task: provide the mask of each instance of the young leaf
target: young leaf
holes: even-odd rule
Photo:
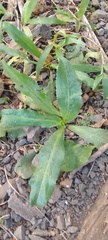
[[[82,18],[86,11],[89,3],[89,0],[82,0],[80,6],[78,13],[78,19],[82,19]]]
[[[60,110],[62,114],[63,119],[65,123],[71,121],[78,115],[81,105],[81,88],[80,84],[77,80],[77,77],[70,61],[66,60],[65,58],[61,58],[59,63],[59,67],[58,67],[56,83],[57,95],[58,103]]]
[[[13,67],[7,65],[5,61],[2,61],[2,65],[4,70],[9,77],[13,80],[17,87],[19,91],[20,91],[24,94],[31,98],[34,102],[34,105],[36,102],[36,107],[37,105],[39,109],[47,113],[51,114],[58,115],[58,112],[54,107],[45,94],[41,92],[39,87],[37,83],[31,78],[29,77],[25,74],[21,73],[13,68]]]
[[[67,172],[73,171],[73,170],[77,168],[81,165],[87,162],[89,158],[91,155],[92,151],[94,147],[92,146],[83,146],[74,142],[75,141],[70,140],[66,140],[64,145],[65,149],[65,158],[63,162],[61,170]]]
[[[5,44],[1,43],[0,46],[0,52],[4,53],[8,55],[14,56],[17,57],[15,56],[26,59],[27,61],[27,59],[26,55],[17,50],[7,47]]]
[[[36,76],[38,79],[41,70],[44,64],[44,63],[46,60],[50,52],[53,47],[52,43],[51,45],[50,43],[49,46],[48,44],[42,53],[37,63],[36,70]]]
[[[56,24],[66,24],[66,22],[58,19],[55,17],[48,17],[50,18],[46,17],[39,17],[37,18],[33,18],[29,20],[29,23],[32,24],[45,24],[49,25]]]
[[[89,77],[89,75],[87,73],[79,71],[76,71],[76,74],[79,80],[85,84],[91,87],[92,88],[93,88],[94,80],[93,78]]]
[[[6,130],[10,130],[16,128],[20,128],[26,126],[41,126],[43,128],[48,128],[61,125],[62,120],[57,116],[47,115],[49,114],[44,115],[35,111],[31,110],[23,109],[17,109],[19,110],[13,109],[5,109],[1,111],[1,122],[4,126]]]
[[[33,42],[23,31],[19,30],[13,25],[8,22],[4,22],[3,26],[5,31],[12,37],[12,40],[13,38],[15,42],[24,49],[31,54],[34,55],[39,58],[41,54],[41,53],[38,48],[37,48]]]
[[[49,199],[54,189],[55,184],[60,172],[61,166],[64,159],[64,138],[63,140],[64,134],[64,129],[62,128],[58,130],[49,138],[49,139],[47,143],[43,146],[38,156],[38,159],[39,161],[34,173],[30,181],[31,191],[30,197],[30,201],[31,205],[36,205],[40,207],[44,207]]]
[[[96,129],[91,127],[85,126],[79,126],[69,125],[69,129],[74,132],[82,138],[86,140],[87,142],[92,144],[97,148],[98,148],[107,143],[108,141],[108,130],[100,129]]]
[[[18,175],[24,179],[27,179],[31,177],[35,169],[35,168],[32,163],[32,161],[34,157],[36,154],[36,152],[35,151],[31,151],[28,153],[20,159],[18,161],[15,167],[15,171]]]
[[[108,96],[108,77],[105,73],[102,80],[103,90],[103,99],[105,100]]]
[[[27,24],[30,18],[32,13],[36,6],[38,2],[38,0],[33,1],[35,0],[27,0],[24,5],[22,12],[22,22],[23,24]]]
[[[101,81],[103,77],[103,73],[101,74],[100,74],[97,76],[96,77],[94,81],[93,88],[94,91],[95,89],[99,84]]]

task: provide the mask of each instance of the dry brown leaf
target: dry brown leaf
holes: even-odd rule
[[[106,119],[101,119],[103,120],[92,125],[90,125],[91,127],[96,128],[100,128],[106,121]]]
[[[44,0],[39,0],[37,5],[34,11],[32,12],[37,15],[46,11],[46,1]]]
[[[87,109],[87,113],[92,115],[93,113],[94,115],[94,110],[92,106],[89,106],[88,111]]]

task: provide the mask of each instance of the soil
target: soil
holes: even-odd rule
[[[28,181],[24,180],[17,175],[14,170],[15,165],[19,158],[35,146],[36,148],[39,141],[42,145],[47,140],[50,134],[50,131],[54,131],[56,129],[52,129],[48,131],[38,127],[28,128],[26,130],[27,135],[18,139],[5,137],[0,140],[0,218],[0,240],[15,240],[13,239],[21,240],[68,240],[72,239],[79,240],[108,240],[108,168],[108,153],[106,152],[101,154],[93,163],[89,163],[85,166],[79,169],[75,174],[73,172],[61,174],[51,198],[45,208],[41,209],[29,206],[29,194],[30,190]],[[107,1],[92,0],[91,2],[92,6],[87,13],[87,17],[95,26],[95,33],[101,45],[107,56],[108,56],[108,43],[107,39],[108,35],[107,23],[108,15],[108,5]],[[103,118],[108,119],[108,98],[103,102],[102,92],[94,93],[87,87],[84,88],[85,92],[83,95],[83,105],[81,114],[85,114],[87,112],[94,111],[96,114],[92,124],[100,124]],[[18,94],[15,88],[10,95],[6,82],[4,94],[9,97],[10,102],[0,108],[8,108],[21,106],[20,98],[16,98],[17,94]],[[47,30],[41,28],[42,36],[45,42],[48,35],[50,40],[51,34],[52,34],[48,26]],[[48,76],[48,72],[43,72],[40,81],[47,80]],[[42,5],[41,13],[43,13],[43,9],[47,11],[50,1],[46,1],[46,5]],[[66,6],[67,1],[54,1],[60,6]],[[71,132],[67,130],[66,135],[68,140],[71,136]],[[9,80],[8,85],[12,86],[11,80]],[[94,14],[89,14],[92,8]],[[84,140],[78,139],[79,144]],[[78,4],[81,2],[76,0],[75,3]],[[97,13],[98,10],[102,11]]]

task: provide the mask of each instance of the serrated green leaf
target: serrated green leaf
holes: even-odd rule
[[[94,66],[90,64],[78,64],[74,65],[73,63],[73,66],[74,70],[83,72],[87,73],[96,72],[100,72],[101,71],[101,67],[97,66]]]
[[[13,80],[16,85],[17,89],[27,96],[31,98],[39,109],[50,114],[58,115],[58,111],[57,111],[44,93],[40,91],[40,87],[38,85],[33,79],[29,77],[25,74],[21,73],[13,68],[13,67],[7,65],[5,61],[2,61],[2,65],[4,70],[9,77]]]
[[[42,53],[37,63],[36,70],[36,78],[38,78],[41,70],[50,52],[53,47],[53,44],[49,44],[49,46],[48,44]]]
[[[108,77],[105,73],[102,80],[103,90],[103,99],[105,100],[108,96]]]
[[[89,3],[89,0],[82,0],[80,6],[78,13],[78,19],[82,19],[82,18],[86,11]]]
[[[81,165],[87,162],[90,156],[91,156],[92,150],[95,148],[92,146],[83,146],[74,142],[75,141],[70,140],[66,140],[64,145],[65,149],[65,158],[63,162],[61,170],[67,172],[69,172],[75,170],[77,168]]]
[[[43,146],[38,156],[38,160],[39,160],[37,167],[29,183],[31,187],[30,200],[31,205],[36,205],[40,207],[44,207],[49,199],[54,189],[55,184],[60,172],[61,166],[64,159],[64,129],[60,128],[62,129],[57,130],[49,139],[47,143]]]
[[[19,110],[13,109],[3,109],[1,112],[1,122],[4,126],[6,130],[9,130],[27,126],[41,126],[43,128],[48,128],[61,125],[62,120],[57,116],[53,116],[48,114],[44,115],[32,110],[22,109],[17,109]]]
[[[41,54],[41,53],[38,48],[37,48],[33,42],[23,31],[19,30],[13,25],[8,22],[4,22],[3,27],[6,32],[12,37],[12,40],[13,38],[15,42],[24,49],[31,54],[34,55],[39,58]]]
[[[18,160],[16,165],[15,166],[15,171],[18,175],[24,179],[27,179],[31,177],[35,169],[35,168],[32,163],[33,158],[35,157],[36,153],[35,151],[30,151],[30,152],[23,156],[22,158]]]
[[[22,58],[27,59],[26,55],[17,50],[7,47],[5,44],[1,43],[0,46],[0,52],[5,53],[5,54],[13,56]]]
[[[36,18],[33,18],[29,20],[29,23],[32,24],[45,24],[49,25],[56,24],[66,24],[66,22],[58,19],[55,17],[40,17]]]
[[[92,144],[97,148],[98,148],[107,143],[108,141],[108,130],[100,129],[84,126],[79,126],[69,125],[69,129],[74,132],[82,138],[86,140],[87,142]]]
[[[59,66],[57,72],[56,87],[57,91],[57,95],[58,103],[63,119],[65,123],[73,120],[78,115],[81,105],[81,88],[80,84],[77,80],[77,76],[75,72],[72,67],[72,65],[69,61],[64,58],[61,58],[59,64]]]
[[[27,0],[24,5],[22,12],[22,22],[23,24],[27,24],[30,18],[32,13],[36,6],[38,2],[38,0],[33,1],[35,0]]]

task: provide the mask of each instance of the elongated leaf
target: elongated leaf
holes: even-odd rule
[[[108,76],[105,74],[102,80],[103,90],[103,99],[105,100],[108,96]]]
[[[33,18],[29,20],[29,23],[32,24],[45,24],[49,25],[56,24],[65,24],[66,22],[56,18],[57,17],[40,17],[36,18]]]
[[[43,146],[40,152],[38,157],[39,161],[34,173],[30,181],[31,191],[30,197],[30,201],[31,205],[36,205],[40,207],[44,207],[49,199],[54,189],[55,184],[60,172],[61,166],[64,159],[64,142],[63,137],[64,133],[64,129],[60,128],[62,129],[57,130],[49,139],[47,143]]]
[[[6,14],[7,11],[6,10],[0,2],[0,14]]]
[[[87,162],[89,158],[91,155],[92,151],[94,147],[92,146],[82,146],[79,144],[78,144],[71,140],[66,140],[64,145],[65,149],[65,157],[64,161],[62,165],[62,169],[60,170],[67,172],[73,171],[74,170],[80,166],[81,165]]]
[[[96,129],[91,127],[83,126],[77,126],[71,125],[70,124],[69,129],[74,132],[82,138],[86,140],[87,142],[92,144],[96,147],[98,148],[107,143],[108,141],[108,130],[100,129]]]
[[[23,24],[27,24],[27,23],[29,20],[33,11],[35,8],[38,2],[38,0],[33,1],[35,0],[27,0],[25,4],[24,5],[22,12],[22,20]]]
[[[27,179],[31,177],[35,169],[35,168],[32,163],[32,161],[34,157],[36,154],[36,152],[35,151],[31,151],[28,153],[20,159],[18,160],[16,165],[15,166],[15,170],[18,175],[24,179]]]
[[[74,70],[73,71],[72,65],[69,61],[64,58],[61,58],[59,63],[59,67],[58,67],[56,84],[57,92],[57,97],[60,110],[62,114],[63,119],[65,123],[71,121],[78,115],[81,105],[81,88],[80,84],[77,80],[77,77]]]
[[[51,45],[50,43],[49,46],[48,44],[42,53],[38,61],[36,69],[36,76],[38,79],[41,70],[50,52],[53,47],[52,43]]]
[[[24,94],[31,98],[34,102],[34,105],[36,102],[36,107],[37,105],[39,109],[50,114],[58,115],[58,111],[54,108],[52,104],[44,93],[41,92],[39,87],[37,83],[32,79],[25,74],[19,72],[12,67],[7,65],[5,61],[3,61],[2,64],[4,70],[9,77],[13,80],[17,87],[19,91],[20,91]]]
[[[100,75],[96,76],[95,81],[94,79],[93,90],[98,86],[101,81],[103,77],[103,74],[98,74]]]
[[[78,64],[74,65],[73,63],[73,66],[74,70],[83,72],[87,73],[96,72],[100,72],[101,71],[101,67],[99,66],[94,66],[90,64]]]
[[[89,0],[82,0],[80,6],[78,13],[78,18],[81,19],[82,19],[82,18],[86,11],[89,3]]]
[[[89,77],[89,75],[87,73],[79,71],[76,71],[76,74],[79,80],[85,84],[91,87],[92,89],[94,84],[94,79]]]
[[[12,37],[12,40],[13,38],[15,42],[24,49],[31,54],[37,56],[35,57],[40,57],[41,54],[39,50],[35,45],[33,42],[23,31],[19,30],[13,25],[8,22],[4,22],[3,26],[5,31]]]
[[[1,43],[0,46],[0,52],[13,56],[22,58],[27,59],[26,55],[17,50],[7,47],[5,44]]]
[[[45,114],[44,115],[32,110],[22,109],[17,110],[15,109],[5,109],[1,111],[1,122],[4,126],[6,130],[22,127],[27,126],[40,126],[44,128],[51,128],[49,127],[57,126],[61,125],[62,120],[59,117]]]

